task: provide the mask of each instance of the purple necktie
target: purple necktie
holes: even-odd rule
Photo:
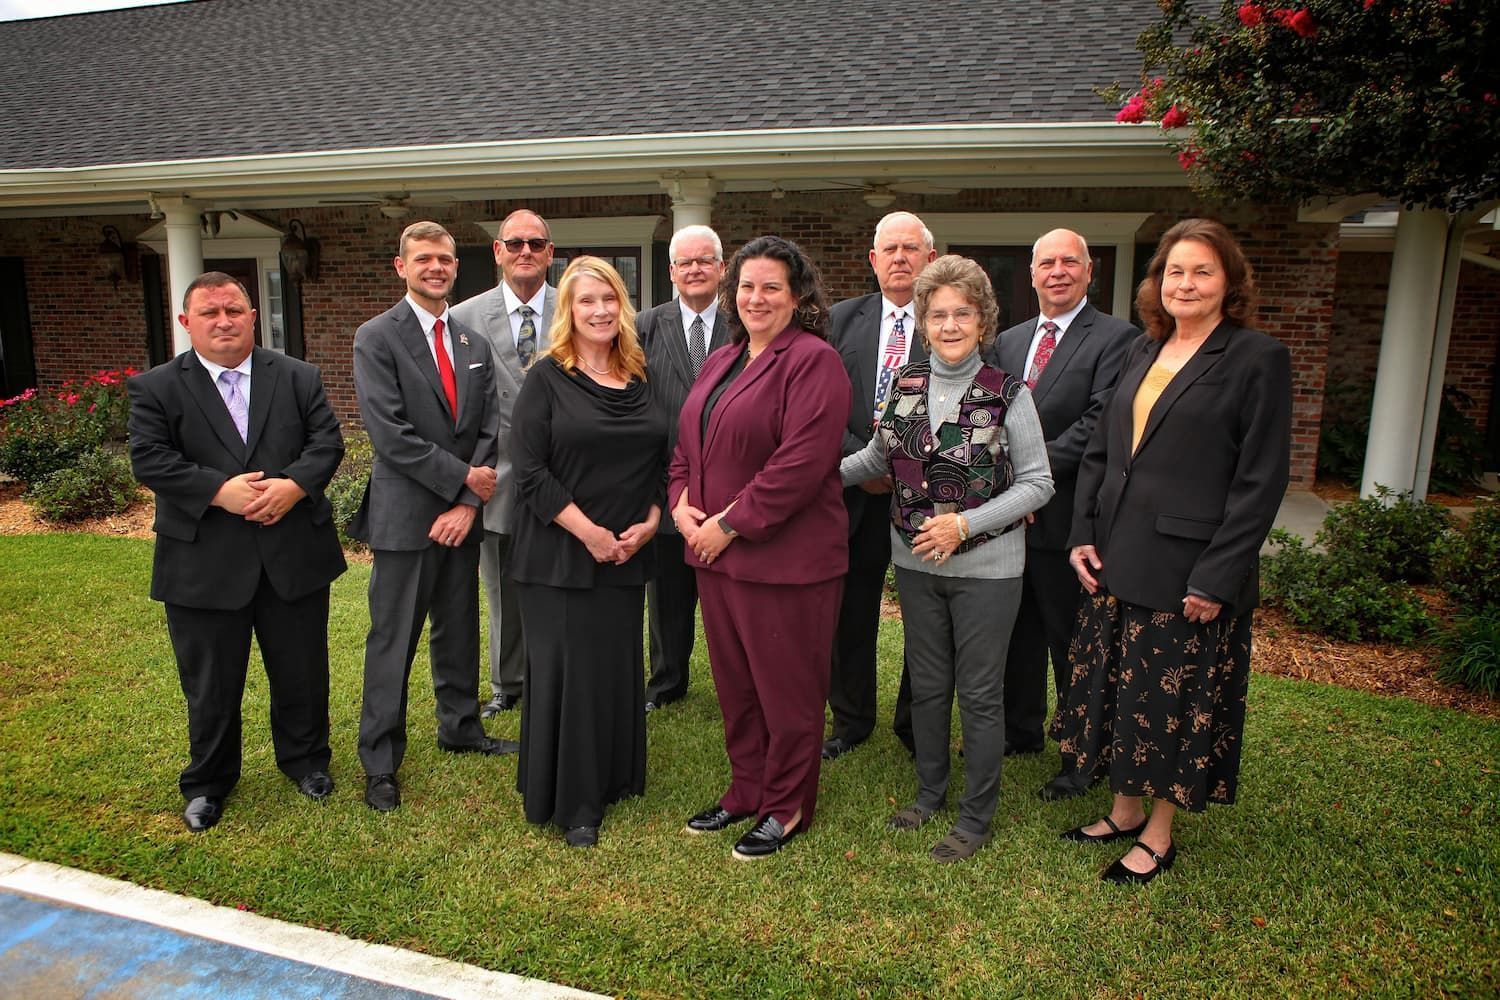
[[[225,370],[219,375],[219,380],[223,385],[221,392],[229,412],[242,441],[247,441],[248,433],[248,404],[240,389],[241,372],[233,370]]]

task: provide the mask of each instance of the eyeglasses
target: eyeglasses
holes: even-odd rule
[[[713,256],[698,256],[700,257],[682,258],[675,259],[671,261],[673,266],[680,270],[685,270],[696,264],[701,267],[708,268],[719,262],[720,258]]]
[[[524,239],[514,238],[512,239],[504,239],[500,241],[507,251],[514,253],[519,253],[523,247],[527,247],[534,253],[541,254],[548,246],[550,242],[547,238],[534,238]]]
[[[928,326],[935,327],[940,327],[946,323],[950,317],[959,325],[966,325],[976,320],[979,314],[977,309],[966,307],[950,312],[944,311],[929,311],[926,318]]]

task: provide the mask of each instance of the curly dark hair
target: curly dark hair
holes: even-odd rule
[[[732,344],[741,344],[749,337],[738,315],[736,297],[740,273],[745,260],[766,258],[782,262],[788,270],[790,289],[796,300],[792,321],[809,333],[826,340],[829,311],[829,303],[816,265],[795,243],[776,235],[766,235],[751,240],[735,253],[720,283],[719,296],[719,309],[726,319]]]
[[[1215,219],[1192,218],[1176,223],[1163,235],[1136,293],[1136,307],[1148,336],[1157,341],[1167,340],[1175,329],[1176,321],[1165,309],[1161,300],[1161,287],[1168,256],[1175,245],[1184,240],[1195,240],[1213,249],[1223,266],[1226,285],[1222,310],[1225,317],[1241,327],[1252,327],[1256,322],[1257,293],[1252,269],[1241,247],[1227,228]]]

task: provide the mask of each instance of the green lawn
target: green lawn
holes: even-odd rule
[[[303,799],[275,769],[266,724],[265,678],[254,664],[246,704],[246,771],[219,827],[198,837],[182,829],[176,778],[186,754],[184,711],[160,607],[147,599],[151,543],[80,535],[0,537],[0,848],[363,938],[612,994],[647,997],[774,997],[1495,996],[1500,979],[1500,724],[1399,700],[1257,675],[1252,686],[1240,804],[1180,821],[1178,866],[1143,892],[1100,884],[1097,877],[1119,848],[1067,845],[1056,833],[1102,813],[1107,792],[1049,806],[1034,796],[1054,762],[1037,756],[1007,766],[993,843],[966,865],[936,866],[925,855],[945,825],[904,836],[883,829],[886,815],[913,794],[912,767],[889,731],[825,770],[817,826],[781,856],[753,865],[730,860],[731,838],[682,834],[684,818],[714,799],[728,778],[715,702],[701,655],[689,699],[651,716],[648,794],[611,810],[598,849],[578,852],[525,823],[513,785],[515,761],[441,755],[433,745],[431,683],[414,673],[402,809],[384,817],[365,808],[355,747],[368,570],[356,565],[334,587],[332,634],[335,798],[322,808]],[[899,624],[886,623],[883,662],[898,663]],[[509,714],[491,733],[518,736],[519,715]],[[887,712],[895,678],[884,675],[882,711]]]

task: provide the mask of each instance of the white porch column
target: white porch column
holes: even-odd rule
[[[1445,211],[1430,209],[1402,210],[1398,221],[1361,490],[1363,496],[1373,496],[1377,484],[1401,492],[1414,490],[1433,351],[1449,221]]]
[[[712,202],[717,189],[717,182],[708,176],[666,176],[661,181],[672,199],[673,219],[672,228],[674,233],[688,225],[710,226]]]
[[[181,353],[190,346],[187,332],[175,318],[181,311],[186,289],[203,271],[202,234],[200,216],[201,208],[197,203],[185,198],[158,198],[158,204],[164,213],[168,256],[170,298],[169,311],[173,337],[173,354]]]

